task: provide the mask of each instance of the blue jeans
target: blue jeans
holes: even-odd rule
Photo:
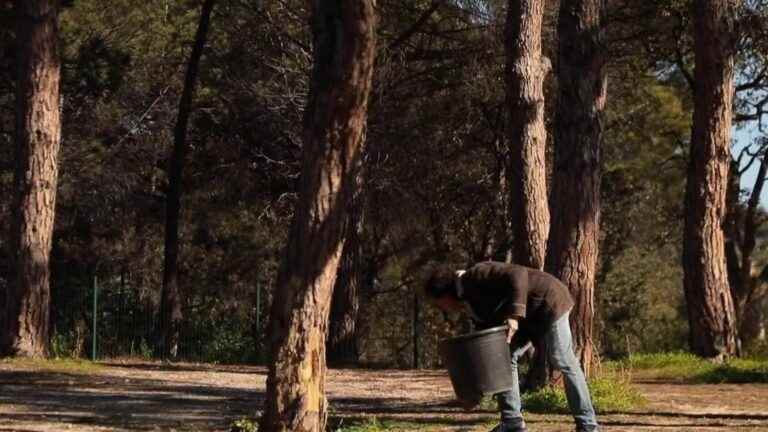
[[[596,429],[598,425],[584,374],[573,351],[571,330],[569,324],[569,312],[551,325],[544,337],[548,358],[553,368],[562,372],[564,378],[566,398],[579,430],[589,431]],[[512,353],[513,389],[495,395],[501,415],[502,422],[518,422],[522,420],[517,364],[520,357],[525,351],[525,346],[515,348]]]

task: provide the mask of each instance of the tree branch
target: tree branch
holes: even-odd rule
[[[735,115],[733,121],[736,122],[752,121],[757,120],[759,129],[762,130],[762,117],[766,114],[768,114],[768,111],[766,111],[766,105],[768,105],[768,94],[762,99],[754,104],[749,104],[754,108],[754,112],[746,114],[743,113]]]
[[[695,80],[693,76],[686,66],[683,54],[678,44],[675,50],[675,62],[678,68],[685,79],[691,90],[691,91],[695,91]]]
[[[758,158],[760,152],[751,153],[749,150],[749,146],[743,148],[738,157],[737,163],[740,167],[742,158],[745,154],[750,156],[750,160],[743,169],[738,169],[738,174],[741,175],[751,168],[751,167]]]
[[[688,84],[692,92],[695,92],[695,80],[693,74],[688,69],[686,65],[681,45],[682,37],[685,32],[686,27],[683,14],[678,12],[677,14],[678,24],[678,37],[676,38],[675,49],[675,63]]]
[[[389,49],[394,49],[405,42],[410,38],[427,22],[434,12],[436,12],[439,7],[447,1],[445,0],[434,0],[430,6],[417,20],[412,26],[407,29],[392,42],[388,46]]]
[[[764,85],[763,80],[765,79],[768,72],[768,63],[762,69],[756,76],[754,79],[747,83],[741,84],[743,85],[736,86],[735,91],[737,92],[741,91],[754,89],[763,85]]]

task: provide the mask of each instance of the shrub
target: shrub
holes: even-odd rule
[[[256,421],[251,419],[246,418],[242,418],[233,422],[229,432],[258,432],[258,425]]]
[[[597,412],[603,413],[629,410],[645,404],[645,399],[631,384],[629,375],[613,371],[605,371],[600,375],[588,381],[594,407]],[[541,413],[568,413],[569,411],[564,390],[561,386],[549,386],[542,389],[532,392],[523,395],[523,406],[526,411]]]
[[[51,337],[50,344],[50,353],[53,358],[69,358],[73,356],[74,346],[73,338],[69,335],[59,334],[61,333],[56,333]]]

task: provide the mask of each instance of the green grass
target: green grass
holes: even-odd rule
[[[600,376],[590,379],[588,384],[595,409],[598,413],[625,411],[644,405],[646,400],[638,390],[632,386],[629,376],[615,371],[604,371]],[[534,392],[524,394],[522,403],[524,410],[536,413],[569,413],[565,392],[561,386],[549,386]]]
[[[356,419],[334,418],[329,419],[327,427],[327,432],[392,432],[437,431],[444,430],[446,425],[433,423],[434,424],[427,425],[410,422],[380,420],[374,417],[369,419]],[[247,418],[242,418],[232,423],[230,431],[235,432],[258,432],[258,421]]]
[[[55,372],[80,373],[90,373],[101,369],[102,365],[90,361],[77,359],[44,359],[22,358],[5,358],[0,361],[1,364],[19,368],[29,368],[39,370]]]
[[[384,420],[378,420],[376,417],[364,420],[352,420],[329,422],[328,432],[389,432],[422,431],[430,431],[443,430],[436,424],[426,425],[409,422],[405,422]]]
[[[626,359],[608,364],[608,368],[631,370],[633,375],[638,378],[649,379],[670,380],[694,383],[768,383],[768,358],[758,358],[731,359],[723,363],[716,363],[688,353],[675,352],[675,353],[642,354],[633,355]]]

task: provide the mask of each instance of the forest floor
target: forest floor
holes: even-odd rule
[[[81,431],[228,431],[233,421],[245,417],[254,418],[264,399],[266,371],[263,367],[206,365],[183,363],[166,364],[131,361],[107,361],[96,364],[12,361],[0,361],[0,431],[30,432]],[[328,378],[327,391],[331,404],[330,430],[343,430],[480,432],[489,430],[497,416],[492,410],[465,412],[451,404],[452,390],[445,373],[440,371],[362,370],[330,370]],[[641,408],[621,413],[604,413],[598,416],[604,431],[768,431],[768,384],[688,384],[665,381],[646,381],[635,383],[649,401]],[[525,414],[531,431],[572,431],[573,427],[570,416]],[[385,426],[378,429],[353,428],[357,420],[370,423],[373,418]]]

